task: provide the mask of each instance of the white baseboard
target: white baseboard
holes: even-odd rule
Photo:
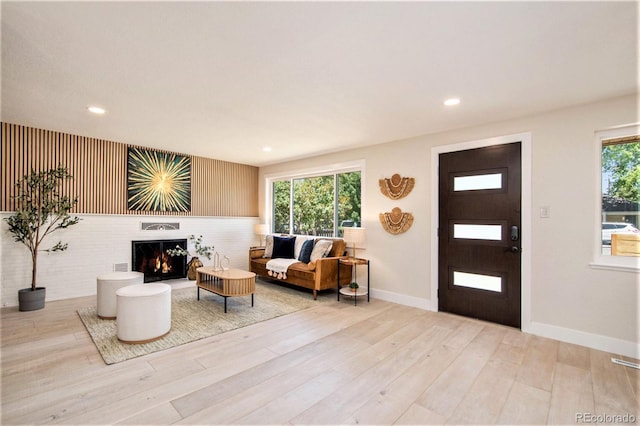
[[[640,359],[640,343],[585,332],[537,322],[532,322],[525,328],[524,326],[522,331],[539,336],[579,345],[619,355],[627,356],[636,359]]]
[[[530,334],[587,347],[619,355],[627,356],[636,359],[640,359],[640,343],[585,332],[537,322],[532,322],[522,327],[522,331]],[[437,301],[433,304],[431,300],[380,290],[371,289],[371,296],[378,299],[403,305],[436,312],[438,312]]]
[[[413,307],[425,310],[433,311],[437,311],[437,305],[435,310],[431,305],[431,301],[427,299],[420,298],[386,291],[380,290],[371,289],[371,296],[374,298],[407,306]]]

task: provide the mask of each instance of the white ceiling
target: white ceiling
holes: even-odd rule
[[[638,92],[638,2],[627,2],[6,2],[1,2],[2,33],[2,121],[258,166],[329,152],[506,119]],[[85,107],[96,104],[108,109],[105,116],[92,116]],[[443,107],[443,99],[455,96],[463,99],[458,107]],[[273,147],[272,152],[262,152],[264,145]]]

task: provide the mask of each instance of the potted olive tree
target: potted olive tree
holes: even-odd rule
[[[41,245],[46,237],[54,231],[67,228],[78,223],[80,219],[69,214],[70,210],[77,204],[77,199],[60,193],[60,187],[63,182],[73,178],[66,167],[60,165],[56,168],[37,172],[33,170],[16,182],[15,211],[11,216],[4,219],[7,223],[14,240],[25,245],[31,253],[32,267],[31,287],[19,290],[19,311],[27,311],[43,309],[45,300],[45,287],[37,287],[37,263],[39,251],[51,252],[65,251],[69,245],[60,241],[48,249],[42,249]]]

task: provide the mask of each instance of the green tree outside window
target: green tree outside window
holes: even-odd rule
[[[288,233],[325,236],[342,236],[342,224],[349,222],[352,226],[361,225],[361,173],[357,171],[312,177],[298,178],[273,182],[273,230],[277,233]]]

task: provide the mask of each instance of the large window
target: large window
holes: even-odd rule
[[[272,197],[272,232],[324,236],[342,236],[344,227],[361,225],[361,171],[345,171],[328,174],[324,173],[313,176],[290,177],[273,179],[271,185]]]
[[[624,238],[628,234],[635,234],[640,237],[639,224],[640,189],[640,136],[636,136],[622,138],[608,139],[602,140],[602,249],[604,255],[640,255],[632,250],[627,250],[626,246],[633,247],[627,243],[622,243],[626,248],[620,248],[621,239],[630,240],[636,237]]]
[[[601,194],[600,229],[598,237],[600,241],[600,254],[602,258],[627,257],[633,258],[640,256],[640,136],[637,132],[630,135],[617,132],[603,132],[599,140],[601,159]]]

